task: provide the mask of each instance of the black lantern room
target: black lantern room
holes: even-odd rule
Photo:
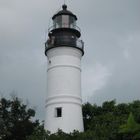
[[[52,17],[53,22],[53,26],[48,29],[48,37],[49,37],[45,44],[45,55],[47,55],[47,51],[50,49],[57,47],[63,47],[61,46],[70,47],[74,47],[81,50],[84,55],[84,45],[83,41],[79,39],[81,35],[80,30],[80,29],[76,24],[77,19],[76,15],[75,15],[71,12],[67,10],[67,5],[64,4],[62,7],[62,10],[60,11]]]

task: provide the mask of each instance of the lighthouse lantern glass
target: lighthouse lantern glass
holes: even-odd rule
[[[62,27],[64,27],[68,28],[69,26],[69,16],[67,15],[62,15]]]
[[[76,21],[74,17],[71,16],[69,17],[70,21],[69,19],[70,28],[75,28],[76,25]]]
[[[62,16],[57,16],[53,21],[54,28],[60,28],[62,24]]]
[[[75,18],[69,15],[61,15],[57,16],[53,21],[53,24],[54,28],[75,28],[76,24],[76,22]]]

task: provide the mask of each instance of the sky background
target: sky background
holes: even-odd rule
[[[67,0],[68,9],[78,16],[78,20],[77,25],[82,29],[82,38],[85,43],[85,54],[82,60],[82,88],[83,102],[87,102],[95,103],[99,105],[104,101],[109,100],[116,99],[117,103],[124,102],[130,102],[134,100],[140,99],[140,21],[140,0]],[[56,11],[60,10],[64,0],[0,0],[0,97],[10,97],[10,94],[15,94],[26,102],[37,111],[36,117],[43,120],[45,116],[45,110],[46,84],[47,83],[46,79],[47,59],[44,54],[45,33],[51,24],[51,18]]]

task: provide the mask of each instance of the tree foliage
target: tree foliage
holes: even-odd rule
[[[84,104],[83,107],[83,118],[84,122],[85,132],[81,133],[76,131],[70,134],[63,133],[60,129],[57,134],[46,135],[46,140],[134,140],[140,140],[139,122],[140,118],[139,119],[140,105],[140,101],[135,101],[131,103],[126,104],[128,103],[116,104],[116,100],[111,100],[113,101],[107,101],[102,104],[102,106],[93,105],[89,103]],[[131,136],[133,131],[135,132],[132,138],[132,136]],[[133,119],[135,118],[136,120]]]
[[[35,116],[35,111],[32,109],[27,107],[27,105],[23,104],[18,98],[10,99],[12,100],[7,100],[3,97],[0,101],[0,140],[140,140],[140,101],[135,101],[131,103],[126,103],[116,104],[115,100],[103,102],[102,106],[98,106],[95,104],[93,105],[89,103],[87,103],[82,106],[83,110],[83,118],[84,122],[85,132],[81,132],[75,131],[73,133],[67,134],[63,132],[60,129],[57,133],[53,134],[49,134],[51,133],[45,131],[43,123],[39,123],[38,121],[32,121],[31,118]]]
[[[15,97],[14,97],[10,100],[6,100],[8,99],[2,98],[0,101],[0,140],[25,140],[26,138],[26,136],[31,135],[34,129],[39,123],[36,121],[37,122],[33,122],[32,123],[31,118],[35,116],[35,111],[33,109],[29,108],[27,108],[27,105],[23,104],[19,98]]]
[[[130,113],[126,124],[121,125],[120,128],[119,132],[124,135],[125,139],[138,139],[139,138],[140,139],[139,135],[140,133],[139,134],[140,130],[140,124],[139,124],[136,122],[132,113]]]

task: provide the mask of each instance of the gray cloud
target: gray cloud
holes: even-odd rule
[[[140,98],[139,90],[140,92],[140,73],[139,75],[140,67],[139,58],[140,47],[140,19],[139,15],[140,11],[139,7],[140,1],[138,0],[105,0],[107,1],[99,0],[94,0],[82,1],[78,0],[76,1],[68,1],[68,8],[78,16],[78,26],[80,26],[82,30],[82,38],[85,42],[85,55],[82,61],[82,90],[84,101],[90,101],[94,103],[100,103],[106,100],[116,98],[118,102],[125,102]],[[17,91],[18,96],[24,99],[28,99],[31,105],[37,107],[37,118],[44,119],[44,109],[46,90],[46,58],[44,54],[45,30],[49,27],[51,17],[60,7],[63,1],[53,0],[43,0],[39,1],[29,0],[14,0],[10,1],[6,0],[0,0],[0,74],[0,91],[4,96],[8,96],[13,90]]]

